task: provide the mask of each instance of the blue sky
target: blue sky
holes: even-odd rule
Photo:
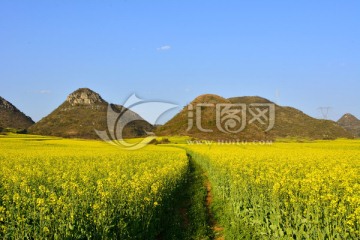
[[[184,106],[199,94],[212,93],[227,97],[250,95],[262,96],[283,105],[293,106],[314,117],[322,117],[318,107],[331,107],[329,117],[335,120],[348,111],[360,118],[360,1],[214,1],[210,0],[174,1],[140,1],[136,0],[120,1],[34,1],[0,0],[0,95],[37,121],[48,114],[63,102],[68,94],[80,87],[88,87],[98,92],[108,101],[121,104],[133,93],[145,99],[163,100]]]

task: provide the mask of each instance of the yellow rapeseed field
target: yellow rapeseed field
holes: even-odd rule
[[[126,151],[102,142],[74,140],[50,139],[35,137],[18,138],[0,137],[0,239],[42,239],[46,238],[65,239],[89,238],[96,239],[145,239],[154,237],[158,232],[160,222],[164,217],[167,204],[171,204],[173,192],[178,188],[187,172],[188,166],[188,161],[184,150],[173,148],[163,148],[151,146],[135,152]]]
[[[337,141],[324,141],[308,143],[277,143],[265,146],[249,144],[245,145],[241,144],[228,146],[222,145],[196,145],[186,147],[194,159],[207,171],[212,186],[214,197],[221,209],[219,214],[220,222],[225,228],[226,239],[243,239],[247,238],[260,239],[360,239],[360,141],[339,140]]]
[[[218,226],[223,227],[225,239],[360,239],[360,141],[354,140],[320,141],[305,143],[276,143],[269,145],[254,144],[220,145],[216,144],[198,145],[175,144],[171,146],[151,145],[136,151],[129,151],[97,141],[72,140],[18,135],[14,137],[0,137],[0,239],[157,239],[161,231],[166,230],[164,223],[174,221],[174,206],[177,194],[188,180],[190,166],[198,166],[204,170],[211,185],[211,194],[213,198],[212,209]],[[186,225],[207,226],[207,222],[192,222],[201,219],[189,214],[192,218],[185,221]],[[197,198],[194,204],[205,207],[205,199]],[[193,163],[189,166],[189,160],[186,153],[192,156]]]

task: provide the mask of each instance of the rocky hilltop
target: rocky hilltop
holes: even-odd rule
[[[1,97],[0,98],[0,129],[10,128],[20,130],[26,129],[33,124],[34,124],[34,122],[31,118],[27,116],[8,101]]]
[[[5,98],[0,97],[0,108],[11,110],[14,111],[12,110],[16,110],[16,107],[11,104],[11,103],[4,99]]]
[[[114,116],[119,116],[115,113],[123,113],[120,120],[113,119],[114,123],[120,124],[123,122],[129,122],[122,133],[124,138],[130,138],[146,136],[147,132],[152,131],[152,125],[147,122],[138,115],[130,110],[124,108],[122,105],[110,104],[106,101],[97,93],[87,88],[80,88],[69,95],[61,105],[51,113],[32,126],[28,131],[34,134],[54,136],[74,138],[99,139],[99,137],[94,130],[114,132],[118,126],[108,126],[108,107],[110,106]]]
[[[340,118],[337,123],[341,126],[347,130],[356,137],[360,137],[360,120],[353,115],[349,113],[347,113]]]
[[[106,101],[102,99],[100,95],[97,93],[87,88],[81,88],[68,95],[67,99],[66,100],[69,104],[73,106],[80,105],[90,105],[97,104],[106,103]]]

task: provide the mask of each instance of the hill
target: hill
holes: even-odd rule
[[[313,139],[326,139],[347,138],[351,138],[352,136],[335,122],[330,120],[325,120],[312,118],[296,108],[280,106],[264,98],[258,97],[237,97],[228,99],[233,103],[243,103],[247,104],[256,103],[269,103],[275,105],[275,124],[273,128],[269,132],[270,135],[276,138],[293,137]]]
[[[279,138],[296,138],[319,139],[351,138],[352,136],[335,122],[328,120],[321,120],[313,118],[294,108],[290,107],[283,107],[275,104],[267,99],[255,96],[247,97],[237,97],[226,99],[220,96],[207,94],[199,96],[172,119],[162,126],[158,127],[156,133],[159,135],[188,135],[199,139],[222,140],[267,140]],[[238,120],[244,123],[245,128],[241,131],[237,133],[232,133],[219,131],[219,127],[216,122],[216,107],[200,107],[202,116],[201,124],[204,129],[212,129],[207,132],[201,131],[195,126],[188,131],[189,112],[194,126],[195,125],[197,113],[194,106],[200,103],[213,104],[238,104],[238,106],[245,106],[243,113],[237,111]],[[234,116],[235,110],[229,109],[222,110],[219,120],[223,119],[221,128],[227,130],[224,124],[228,124],[229,129],[235,130],[240,128],[241,123],[228,119]],[[261,113],[265,113],[264,117],[257,118]],[[271,126],[271,119],[273,119],[273,126]],[[269,113],[274,112],[273,116]],[[189,111],[192,107],[193,111]],[[272,111],[271,107],[275,108]]]
[[[347,113],[338,120],[337,123],[341,126],[347,130],[356,137],[360,137],[360,120],[351,114]]]
[[[34,124],[34,122],[31,118],[27,116],[12,104],[6,100],[4,98],[0,97],[0,131],[2,131],[2,129],[9,128],[20,130],[26,129],[30,126]]]
[[[29,132],[34,134],[74,138],[98,139],[99,138],[95,131],[96,130],[104,130],[108,131],[108,107],[110,106],[115,113],[123,113],[121,120],[113,119],[117,124],[121,124],[121,121],[132,121],[125,128],[123,132],[123,137],[129,138],[145,136],[147,132],[151,131],[153,127],[138,115],[120,105],[110,104],[103,99],[99,94],[87,88],[80,88],[68,96],[66,100],[60,106],[47,116],[29,128]],[[116,129],[109,129],[113,133]]]
[[[268,135],[258,127],[253,125],[249,126],[239,133],[226,133],[218,129],[216,122],[216,110],[214,107],[200,106],[198,111],[201,111],[201,126],[205,131],[198,129],[196,122],[196,107],[199,104],[232,104],[229,100],[217,95],[209,94],[202,95],[193,100],[190,104],[182,109],[182,111],[164,125],[157,127],[156,134],[165,136],[170,135],[185,135],[201,139],[214,140],[216,141],[221,140],[246,140],[269,139]],[[188,130],[189,112],[194,117],[190,117],[193,127]]]

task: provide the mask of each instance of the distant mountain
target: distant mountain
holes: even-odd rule
[[[6,128],[10,128],[20,130],[26,129],[33,124],[34,124],[34,121],[19,110],[16,107],[6,100],[4,98],[0,97],[0,131]]]
[[[159,135],[188,135],[199,139],[220,140],[265,140],[290,137],[298,138],[319,139],[351,138],[352,136],[335,122],[327,120],[321,120],[313,118],[294,108],[290,107],[283,107],[275,104],[264,98],[254,96],[248,97],[237,97],[226,99],[220,96],[207,94],[198,97],[173,118],[165,124],[157,128],[156,133]],[[211,104],[243,104],[247,106],[245,117],[247,124],[243,131],[236,133],[227,133],[220,131],[216,123],[216,116],[215,107],[201,107],[201,124],[203,128],[211,131],[208,132],[200,131],[195,125],[188,132],[189,118],[189,106],[195,106],[200,103]],[[261,119],[250,124],[252,117],[259,113],[259,111],[266,109],[266,107],[252,109],[248,107],[253,105],[260,104],[264,105],[269,104],[273,106],[275,110],[274,119],[275,119],[273,129],[266,131],[269,124],[264,124]],[[228,124],[229,129],[236,126],[236,121],[223,121]],[[193,109],[190,115],[194,125],[195,120],[197,112]],[[226,114],[221,116],[226,117]]]
[[[99,138],[95,131],[95,130],[108,131],[108,109],[109,103],[104,100],[99,94],[87,88],[80,88],[69,95],[64,103],[47,116],[29,128],[29,132],[35,134],[74,138],[98,139]],[[123,113],[121,120],[113,119],[118,125],[123,121],[132,121],[125,128],[123,132],[123,137],[129,138],[145,136],[146,132],[150,132],[153,127],[138,115],[120,105],[110,104],[111,109],[116,113]],[[116,126],[110,126],[111,135],[116,130],[112,128]]]
[[[337,123],[341,126],[347,130],[356,137],[360,137],[360,120],[351,114],[349,113],[347,113],[339,119]]]
[[[273,136],[274,138],[293,137],[305,138],[314,139],[326,139],[347,138],[351,138],[352,136],[335,122],[330,120],[325,120],[312,118],[296,108],[279,106],[275,104],[275,124],[271,131],[269,131],[269,135]],[[248,104],[255,103],[269,103],[274,104],[274,103],[264,98],[258,97],[237,97],[228,99],[233,103],[244,103]]]
[[[245,140],[270,139],[270,137],[260,128],[254,125],[250,125],[241,132],[239,133],[227,133],[220,131],[216,124],[216,111],[214,107],[207,107],[205,106],[201,107],[201,127],[206,130],[210,130],[213,132],[205,132],[200,130],[196,125],[196,111],[195,107],[199,104],[232,104],[229,100],[217,95],[209,94],[199,96],[195,99],[179,113],[169,121],[165,124],[157,128],[156,134],[165,136],[168,135],[185,135],[201,139],[214,140]],[[189,110],[189,106],[193,106],[193,111],[191,111],[193,116],[193,126],[188,132]]]

